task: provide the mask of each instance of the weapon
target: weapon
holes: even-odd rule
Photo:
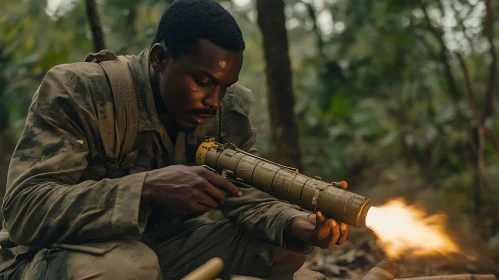
[[[329,183],[322,181],[320,177],[312,178],[299,173],[297,169],[281,165],[257,156],[240,149],[231,143],[221,144],[216,142],[212,139],[208,139],[199,146],[196,153],[196,163],[206,167],[228,179],[244,184],[250,185],[275,197],[300,206],[305,209],[313,212],[320,211],[326,216],[356,227],[364,227],[367,214],[370,207],[370,200],[364,197],[340,188],[342,186],[346,187],[346,182],[335,182]]]

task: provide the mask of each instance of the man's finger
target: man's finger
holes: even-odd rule
[[[219,208],[219,203],[216,202],[211,196],[204,193],[201,196],[200,201],[199,199],[198,203],[207,207],[211,209],[214,209]]]
[[[233,195],[234,196],[238,197],[242,196],[242,193],[239,188],[230,182],[230,181],[223,177],[215,173],[211,172],[204,168],[202,168],[206,170],[203,175],[206,180],[207,180],[216,187],[226,191]]]
[[[325,218],[322,214],[321,212],[317,212],[316,215],[316,223],[314,231],[315,238],[317,242],[326,239],[331,233],[331,229]]]
[[[339,226],[337,222],[333,220],[330,220],[329,222],[331,229],[332,234],[331,234],[328,245],[328,248],[332,247],[337,241],[340,235],[340,231]]]
[[[316,221],[315,226],[318,227],[319,227],[324,223],[325,219],[325,218],[320,211],[318,211],[315,213],[316,217]]]
[[[310,214],[306,217],[308,217],[311,224],[315,226],[317,223],[317,218],[316,214]]]
[[[225,204],[226,193],[218,188],[212,185],[211,183],[207,182],[206,181],[207,186],[205,190],[205,193],[212,197],[219,205],[221,205]]]
[[[348,226],[346,224],[342,223],[341,223],[339,228],[340,230],[340,235],[336,244],[340,245],[344,243],[347,238],[348,234]]]
[[[196,202],[196,206],[197,207],[193,208],[196,214],[197,213],[201,213],[208,212],[211,208],[203,204],[198,202],[197,204]]]

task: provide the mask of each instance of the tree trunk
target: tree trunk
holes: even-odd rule
[[[495,90],[496,86],[497,58],[495,50],[494,37],[494,20],[493,9],[491,0],[485,0],[486,6],[485,30],[486,36],[490,46],[489,50],[491,59],[491,62],[489,68],[489,75],[487,85],[487,90],[485,100],[485,106],[483,120],[484,121],[493,115],[493,110]]]
[[[313,30],[316,35],[317,39],[317,49],[319,53],[321,59],[325,59],[326,57],[324,50],[325,44],[324,40],[323,40],[321,35],[321,31],[317,23],[317,14],[313,2],[309,3],[304,2],[307,7],[308,12],[309,16],[312,20],[313,24]]]
[[[280,163],[303,171],[299,142],[299,130],[293,108],[295,102],[292,87],[292,80],[291,65],[289,55],[287,33],[285,26],[284,4],[283,0],[257,0],[258,22],[263,38],[263,44],[266,67],[268,106],[272,131],[271,134],[271,151],[273,160]]]
[[[433,25],[428,13],[428,8],[426,2],[422,2],[422,8],[425,18],[427,24],[430,32],[432,33],[436,40],[438,40],[440,47],[439,53],[442,64],[444,68],[444,73],[447,83],[449,92],[454,102],[457,103],[461,100],[461,93],[458,88],[454,77],[451,70],[450,55],[449,51],[445,43],[444,38],[444,32]],[[441,9],[442,14],[445,11]],[[442,4],[439,2],[439,6]]]
[[[469,105],[472,111],[476,126],[476,137],[472,137],[472,146],[476,151],[475,174],[475,185],[473,189],[474,213],[476,217],[475,222],[479,225],[478,229],[483,229],[483,225],[481,223],[482,201],[483,203],[482,195],[482,191],[484,183],[484,170],[485,166],[484,143],[484,131],[483,122],[479,112],[473,89],[469,72],[464,59],[460,53],[456,52],[456,55],[460,63],[463,73],[465,83],[468,94]],[[483,230],[479,231],[483,234]]]
[[[99,15],[97,7],[95,0],[85,0],[86,5],[87,17],[90,24],[92,33],[93,39],[94,50],[97,52],[101,50],[105,49],[105,44],[104,35]]]

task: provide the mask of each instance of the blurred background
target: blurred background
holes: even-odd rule
[[[381,204],[392,198],[401,197],[424,208],[430,213],[445,212],[448,216],[448,229],[471,259],[425,258],[404,257],[401,275],[434,275],[447,272],[464,273],[497,272],[499,260],[499,185],[499,127],[497,49],[499,34],[499,2],[491,0],[246,0],[218,1],[233,14],[241,28],[247,45],[240,84],[253,90],[252,119],[258,130],[257,146],[262,156],[281,163],[299,167],[304,174],[321,176],[324,181],[348,180],[350,190],[371,198],[375,204]],[[57,64],[83,61],[87,53],[106,48],[118,54],[137,54],[151,44],[161,15],[172,1],[144,0],[0,0],[0,190],[4,193],[8,163],[23,126],[31,99],[45,73]],[[353,230],[348,244],[320,251],[311,256],[307,266],[333,279],[352,279],[384,258],[369,230]]]

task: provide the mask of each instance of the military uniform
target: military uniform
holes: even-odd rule
[[[242,188],[243,196],[239,198],[228,197],[226,203],[220,210],[224,215],[177,216],[152,211],[140,203],[142,187],[147,171],[175,164],[194,165],[194,153],[198,145],[208,137],[215,137],[218,142],[231,142],[248,152],[254,152],[255,131],[249,118],[250,91],[236,84],[229,89],[223,100],[223,107],[212,120],[189,133],[179,133],[174,145],[160,121],[155,106],[149,79],[149,51],[145,50],[137,56],[122,56],[118,58],[129,71],[120,72],[121,81],[110,81],[104,61],[116,61],[114,54],[107,52],[91,55],[83,62],[56,66],[47,73],[35,94],[27,116],[26,125],[11,161],[7,183],[8,188],[3,203],[4,226],[2,247],[10,247],[17,257],[1,267],[0,279],[85,279],[90,276],[102,279],[179,279],[212,257],[222,257],[225,263],[224,275],[237,274],[264,276],[291,273],[298,268],[312,248],[304,245],[285,249],[283,231],[289,219],[304,214],[294,206],[276,199],[254,188]],[[120,272],[109,268],[118,266]]]

